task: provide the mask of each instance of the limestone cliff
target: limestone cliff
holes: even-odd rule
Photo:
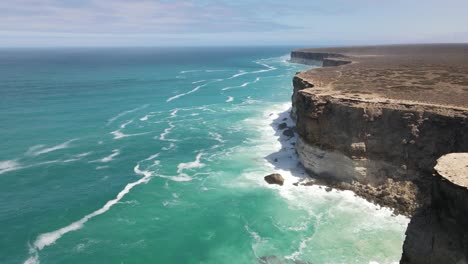
[[[455,153],[446,155],[439,159],[434,174],[431,191],[431,203],[420,210],[413,216],[406,232],[406,238],[403,249],[402,264],[410,263],[425,264],[453,263],[462,264],[468,263],[468,161],[468,153]]]
[[[292,97],[293,109],[292,114],[295,119],[299,137],[296,147],[299,158],[310,175],[331,186],[343,189],[349,189],[366,198],[381,205],[391,207],[398,213],[414,216],[408,229],[401,263],[466,263],[467,256],[468,234],[466,219],[468,219],[468,195],[466,186],[459,186],[444,178],[432,176],[438,158],[448,153],[468,151],[468,109],[461,105],[447,105],[441,102],[414,101],[394,91],[392,85],[368,82],[359,87],[353,86],[351,93],[346,86],[346,77],[358,83],[359,71],[367,72],[365,67],[385,69],[384,62],[353,57],[325,51],[321,52],[302,51],[292,53],[292,61],[314,65],[311,60],[339,62],[325,65],[335,67],[299,73],[293,78],[294,92]],[[392,57],[393,63],[398,66],[398,60]],[[382,89],[373,87],[381,85]]]

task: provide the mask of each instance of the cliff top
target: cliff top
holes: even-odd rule
[[[334,67],[324,67],[306,71],[298,74],[297,76],[315,85],[312,89],[315,94],[329,95],[367,101],[386,102],[444,106],[451,108],[459,108],[463,110],[468,110],[468,44],[424,44],[419,45],[401,45],[331,48],[305,49],[292,51],[292,59],[313,59],[327,61],[327,65],[342,64],[343,60],[352,62],[348,64]]]
[[[435,168],[439,175],[445,178],[451,182],[460,186],[468,188],[468,153],[451,153],[441,157],[437,160],[437,164]]]

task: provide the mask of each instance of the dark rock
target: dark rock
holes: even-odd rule
[[[278,129],[282,130],[288,127],[287,124],[288,123],[282,123],[278,125]]]
[[[324,189],[328,192],[331,192],[332,190],[332,188],[331,187],[327,187]]]
[[[276,158],[275,157],[274,162],[278,162],[278,159]]]
[[[283,131],[283,135],[287,136],[288,137],[293,137],[294,135],[294,130],[291,128],[289,128]]]
[[[276,184],[282,186],[284,182],[284,178],[279,174],[275,173],[273,174],[271,174],[264,177],[264,179],[267,183],[272,184]]]

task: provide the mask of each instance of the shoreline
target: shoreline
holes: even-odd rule
[[[285,200],[290,206],[309,212],[311,218],[320,217],[320,215],[316,215],[316,207],[329,206],[329,210],[339,214],[346,212],[363,217],[358,222],[364,226],[373,226],[368,228],[373,229],[377,232],[385,230],[388,228],[395,231],[405,229],[409,222],[409,218],[403,215],[397,215],[392,208],[381,206],[366,199],[347,189],[335,188],[328,188],[326,184],[319,183],[317,179],[311,178],[307,173],[304,167],[301,165],[294,146],[298,136],[297,132],[293,137],[284,136],[283,132],[294,127],[294,121],[291,117],[291,106],[289,102],[279,107],[275,107],[275,110],[269,109],[265,110],[263,115],[269,125],[270,132],[273,140],[281,144],[279,149],[265,157],[265,166],[271,170],[265,170],[265,173],[272,172],[281,174],[285,180],[283,186],[269,184],[264,181],[263,177],[259,177],[258,172],[250,176],[259,184],[267,188],[277,191],[281,198]],[[313,245],[318,246],[317,238],[310,237],[301,242],[300,248],[294,253],[284,257],[285,260],[295,261],[301,261],[301,255],[307,247]],[[397,263],[398,259],[386,258],[380,259],[369,259],[370,263]],[[326,231],[320,231],[321,223],[318,219],[317,230],[320,236],[328,236],[335,237],[335,234],[329,234],[330,230]],[[289,126],[282,129],[277,126],[286,122]],[[352,226],[356,226],[350,224],[349,229],[353,230]],[[332,218],[328,221],[338,221]],[[389,249],[392,254],[394,249]],[[385,227],[381,226],[386,223]]]

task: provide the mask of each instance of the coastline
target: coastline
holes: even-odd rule
[[[294,78],[293,115],[296,121],[299,138],[296,148],[300,159],[309,174],[319,179],[320,183],[337,188],[352,190],[359,195],[375,203],[393,208],[396,213],[412,216],[412,220],[408,228],[401,263],[438,263],[441,259],[453,263],[467,258],[466,253],[464,219],[456,211],[436,210],[433,204],[438,204],[437,208],[456,207],[462,211],[467,204],[463,197],[468,196],[467,186],[453,187],[449,184],[440,189],[439,178],[433,176],[436,159],[447,153],[468,151],[468,141],[466,137],[468,110],[466,101],[456,97],[468,90],[464,88],[465,82],[449,75],[432,82],[426,81],[426,75],[437,73],[447,68],[463,77],[467,75],[465,64],[468,58],[462,55],[468,45],[436,45],[419,46],[408,46],[356,47],[351,48],[313,49],[292,52],[292,61],[301,62],[318,60],[323,62],[323,68],[298,73]],[[439,192],[461,188],[458,197],[444,198]],[[405,93],[399,88],[398,83],[415,81],[405,87]],[[429,231],[422,223],[428,221],[434,223]],[[437,96],[445,88],[454,93]],[[389,80],[387,75],[392,75],[396,70],[398,78]],[[431,239],[439,246],[436,250],[428,243]],[[456,227],[447,228],[447,222],[455,223]],[[419,64],[426,65],[419,71]],[[463,177],[463,172],[459,172],[458,177]]]
[[[260,185],[276,191],[282,199],[286,200],[290,207],[308,212],[312,225],[306,224],[293,228],[299,232],[306,232],[310,229],[314,230],[311,236],[305,236],[299,244],[296,251],[284,257],[285,264],[289,261],[303,261],[301,258],[308,248],[321,248],[331,239],[342,240],[348,243],[354,243],[355,236],[361,233],[393,230],[391,236],[387,237],[362,239],[362,248],[353,248],[357,251],[363,250],[363,253],[356,253],[356,257],[367,263],[397,263],[398,258],[394,258],[395,251],[401,253],[401,249],[395,241],[404,241],[396,238],[401,230],[405,229],[409,222],[409,218],[403,215],[396,215],[393,209],[381,206],[366,199],[349,190],[340,188],[328,188],[326,184],[310,184],[315,181],[308,175],[306,170],[300,163],[295,147],[298,134],[296,133],[291,137],[284,135],[283,132],[294,127],[295,123],[291,116],[291,103],[285,103],[263,111],[263,117],[254,122],[262,129],[262,138],[267,139],[263,145],[266,149],[257,154],[266,153],[263,163],[265,167],[264,175],[274,172],[282,175],[284,179],[284,186],[267,184],[261,176],[262,172],[253,172],[245,176]],[[384,245],[381,258],[373,258],[365,255],[366,250],[370,250],[374,247],[374,243]],[[347,223],[341,223],[341,229],[337,230],[332,226],[343,219],[348,219]],[[368,239],[375,240],[371,246],[366,244]],[[279,128],[282,123],[287,123],[288,127],[284,128]]]

